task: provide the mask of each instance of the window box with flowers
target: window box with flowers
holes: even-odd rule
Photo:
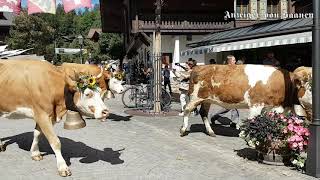
[[[258,159],[263,162],[269,164],[273,164],[278,165],[280,160],[286,165],[290,165],[294,166],[298,169],[303,170],[305,166],[306,155],[306,150],[308,143],[308,138],[310,134],[308,128],[308,122],[302,118],[297,116],[292,113],[286,113],[286,114],[271,112],[263,112],[262,114],[252,119],[244,120],[243,124],[240,127],[241,132],[240,132],[239,136],[245,140],[249,146],[256,149],[258,153]]]

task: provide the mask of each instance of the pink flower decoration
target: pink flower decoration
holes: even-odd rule
[[[293,148],[297,148],[298,147],[298,143],[294,142],[292,145]]]
[[[310,134],[309,130],[305,128],[305,134],[304,132],[305,136],[310,136]]]
[[[289,124],[287,128],[289,129],[287,130],[293,131],[294,127],[293,124]],[[289,121],[290,121],[290,120],[289,119]]]
[[[308,141],[304,141],[303,143],[304,145],[308,145]]]
[[[302,151],[304,150],[303,146],[299,146],[299,150]]]
[[[293,136],[288,139],[289,143],[291,143],[295,142],[295,137]]]
[[[303,120],[296,118],[295,121],[295,123],[299,125],[303,123]]]

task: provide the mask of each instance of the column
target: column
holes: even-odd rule
[[[174,41],[174,50],[173,59],[172,68],[178,69],[178,66],[175,66],[175,63],[179,63],[180,61],[180,43],[179,36],[175,36]]]
[[[286,18],[288,13],[288,1],[286,0],[280,0],[279,5],[280,3],[280,7],[281,19]]]
[[[266,18],[267,10],[267,0],[260,0],[259,5],[259,18],[262,20],[268,19]]]
[[[253,20],[257,19],[258,14],[257,5],[257,0],[250,0],[249,3],[249,12],[251,15],[251,19]]]

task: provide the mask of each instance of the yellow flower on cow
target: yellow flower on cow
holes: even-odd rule
[[[92,76],[86,75],[80,75],[79,79],[80,79],[78,83],[77,84],[78,88],[83,92],[86,88],[89,88],[93,90],[96,90],[97,87],[96,78]]]
[[[123,79],[123,75],[120,73],[116,73],[114,76],[116,79],[121,80]]]
[[[91,77],[87,80],[89,81],[89,86],[94,86],[96,83],[96,78],[95,77]]]

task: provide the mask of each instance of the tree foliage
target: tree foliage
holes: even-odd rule
[[[28,15],[26,10],[23,10],[20,15],[16,16],[14,20],[14,25],[10,30],[10,36],[6,39],[7,43],[11,49],[21,49],[34,48],[29,52],[39,55],[44,55],[48,61],[54,61],[59,63],[66,62],[80,62],[79,55],[59,55],[55,56],[54,51],[54,47],[65,48],[81,48],[77,38],[80,34],[85,38],[84,40],[83,49],[86,49],[88,53],[84,55],[84,59],[88,59],[90,53],[92,58],[99,62],[111,59],[121,59],[123,56],[123,39],[121,35],[109,33],[101,33],[98,42],[94,42],[86,38],[91,28],[101,28],[101,20],[99,8],[98,4],[90,11],[87,9],[78,12],[72,11],[68,13],[64,13],[63,5],[59,4],[55,15],[43,13],[39,14]]]

